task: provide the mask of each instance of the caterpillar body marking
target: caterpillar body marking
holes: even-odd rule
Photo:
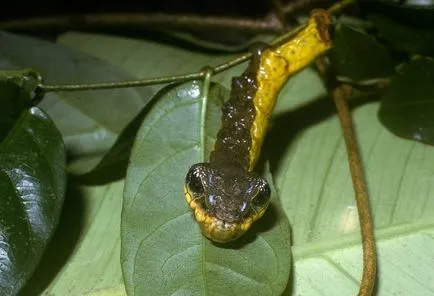
[[[297,33],[294,38],[278,46],[271,48],[263,46],[257,46],[253,52],[251,62],[246,70],[241,76],[233,78],[231,96],[222,109],[222,122],[217,137],[214,149],[211,153],[209,162],[195,164],[189,170],[186,176],[184,188],[185,197],[204,235],[213,241],[222,243],[232,241],[246,232],[254,221],[258,220],[264,213],[268,206],[270,199],[270,189],[266,180],[253,172],[253,168],[258,160],[263,140],[267,131],[269,119],[276,103],[277,97],[289,77],[309,64],[318,56],[328,50],[332,45],[328,30],[331,24],[331,16],[324,10],[315,10],[312,14],[305,28]]]

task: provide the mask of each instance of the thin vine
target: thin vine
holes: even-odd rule
[[[272,15],[268,16],[264,19],[239,18],[235,17],[204,16],[188,14],[184,15],[157,13],[152,14],[144,13],[91,13],[79,15],[61,15],[46,17],[33,17],[22,19],[17,19],[0,22],[0,30],[34,30],[48,28],[79,28],[102,27],[108,28],[113,27],[117,28],[122,27],[177,29],[196,29],[199,27],[203,30],[222,30],[227,29],[236,30],[242,32],[276,34],[280,34],[286,29],[284,19],[286,15],[290,15],[296,11],[311,5],[321,2],[325,2],[325,0],[301,0],[291,1],[285,4],[278,0],[271,0],[273,7]]]
[[[48,92],[59,91],[68,91],[91,90],[109,89],[131,87],[139,87],[151,85],[179,82],[183,82],[196,79],[203,79],[207,72],[202,70],[198,72],[172,76],[165,76],[157,78],[135,80],[116,82],[97,83],[87,84],[69,84],[53,85],[42,83],[39,86],[39,93],[44,94]],[[239,57],[212,68],[213,73],[217,74],[229,69],[234,66],[251,59],[251,53],[245,53]],[[281,43],[281,42],[290,38],[300,30],[304,29],[305,25],[303,24],[286,33],[272,41],[269,45],[275,45]],[[327,10],[331,13],[336,14],[342,11],[346,7],[354,3],[356,0],[343,0],[335,4]]]
[[[355,196],[356,203],[361,231],[363,254],[363,267],[362,278],[359,290],[359,296],[371,296],[375,285],[377,265],[376,250],[373,221],[370,211],[369,198],[366,181],[363,170],[363,166],[360,154],[352,120],[348,105],[348,101],[354,89],[348,84],[339,82],[330,68],[328,68],[324,57],[318,59],[316,64],[319,71],[323,77],[336,106],[346,146],[348,160]]]

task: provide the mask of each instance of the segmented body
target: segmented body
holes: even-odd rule
[[[268,127],[268,123],[276,103],[279,94],[289,77],[312,62],[318,55],[329,49],[331,45],[328,30],[331,20],[326,12],[314,12],[305,29],[299,32],[295,38],[275,48],[268,48],[264,46],[257,46],[252,53],[253,57],[247,70],[239,77],[233,78],[231,97],[222,110],[222,126],[217,138],[215,149],[211,155],[211,161],[222,161],[237,162],[248,170],[252,171],[258,159],[263,141]]]

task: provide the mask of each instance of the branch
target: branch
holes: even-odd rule
[[[222,30],[227,29],[258,33],[272,33],[274,34],[282,32],[283,28],[279,22],[269,20],[223,17],[206,17],[195,15],[148,14],[130,13],[104,13],[100,14],[68,15],[49,17],[40,17],[0,22],[0,30],[34,30],[52,27],[73,28],[99,27],[103,26],[107,28],[112,27],[130,27],[160,29],[199,29],[203,30],[218,29]]]
[[[155,29],[181,29],[222,30],[229,29],[242,32],[280,34],[285,28],[284,16],[294,13],[297,10],[324,0],[303,0],[293,1],[285,5],[280,4],[279,0],[273,0],[273,4],[276,9],[277,18],[256,19],[229,17],[221,17],[213,16],[207,17],[196,15],[183,15],[156,13],[157,14],[135,13],[98,13],[78,15],[63,15],[48,17],[37,17],[0,22],[0,30],[36,30],[46,28],[74,28],[103,27],[108,28],[113,27],[117,28],[122,27],[150,28]]]
[[[303,8],[310,6],[319,2],[326,2],[323,0],[301,0],[297,1],[291,1],[281,7],[282,11],[285,15],[294,13],[296,11]]]
[[[358,211],[361,232],[363,251],[363,272],[358,296],[368,296],[372,295],[376,277],[376,248],[373,230],[373,223],[370,211],[369,199],[365,177],[363,171],[362,161],[360,155],[352,121],[347,102],[352,92],[352,87],[347,84],[343,84],[337,81],[336,76],[328,70],[324,58],[320,58],[317,62],[317,66],[320,72],[323,76],[329,89],[331,89],[331,94],[336,105],[346,145],[349,165],[355,194],[355,198]]]

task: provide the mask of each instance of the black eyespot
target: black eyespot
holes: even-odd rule
[[[186,176],[185,183],[186,185],[192,193],[197,194],[202,194],[204,191],[203,185],[201,179],[201,168],[197,166],[192,166],[194,167],[191,167]]]
[[[270,200],[271,190],[266,180],[260,180],[262,181],[258,187],[259,188],[258,193],[254,196],[252,200],[252,204],[253,206],[256,210],[261,209],[267,206]]]

